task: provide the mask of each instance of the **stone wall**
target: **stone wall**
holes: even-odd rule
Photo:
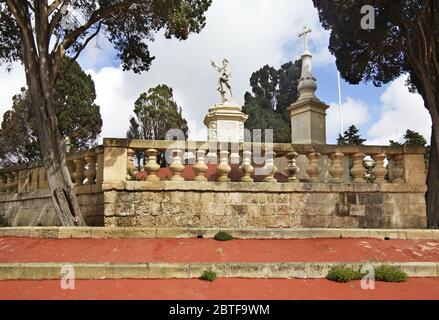
[[[163,182],[128,182],[124,185],[104,185],[105,225],[111,226],[162,227],[238,228],[412,228],[426,228],[425,187],[404,184],[399,185],[385,184],[381,185],[367,184],[311,184],[307,183],[283,184],[259,183],[255,185],[243,183],[217,183]]]
[[[11,226],[56,226],[60,225],[54,211],[50,191],[47,189],[41,189],[32,192],[11,194],[4,194],[0,195],[0,220]],[[103,211],[103,193],[96,190],[96,186],[84,186],[77,189],[79,203],[87,225],[94,226],[104,226]]]

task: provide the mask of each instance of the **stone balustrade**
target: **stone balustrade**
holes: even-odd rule
[[[387,183],[425,185],[425,175],[424,148],[418,147],[354,146],[241,143],[231,144],[204,142],[149,141],[117,139],[104,139],[105,165],[104,180],[113,181],[136,180],[157,181],[161,180],[180,181],[188,180],[202,182],[207,180],[206,173],[211,165],[217,166],[213,181],[222,182],[241,182],[252,183],[256,181],[274,183],[278,182],[293,183],[303,182],[316,183],[370,183],[383,184]],[[163,178],[158,174],[161,169],[157,161],[158,156],[168,159],[167,165],[172,175]],[[193,172],[192,178],[184,177],[185,165],[189,166]],[[237,167],[241,176],[237,179],[235,174],[233,180],[230,175],[233,166]],[[143,154],[145,161],[139,165],[135,154]]]
[[[77,192],[81,209],[89,225],[154,227],[251,228],[296,228],[300,227],[361,228],[424,228],[426,224],[426,171],[423,148],[411,147],[351,146],[244,143],[229,144],[209,142],[153,141],[118,139],[104,139],[102,146],[86,151],[67,155],[67,165]],[[0,217],[12,225],[57,225],[44,168],[39,164],[0,169]]]
[[[52,225],[58,225],[59,222],[53,208],[53,204],[45,169],[40,162],[0,169],[0,218],[13,226]],[[81,210],[88,225],[103,225],[103,194],[102,190],[103,172],[103,161],[104,151],[103,147],[97,147],[86,151],[67,154],[67,166],[76,191]]]
[[[32,192],[38,190],[44,190],[49,188],[49,184],[47,178],[46,171],[41,162],[37,162],[27,165],[21,165],[0,169],[0,193],[21,193]],[[71,177],[72,181],[76,187],[98,185],[102,185],[103,157],[103,147],[98,147],[82,152],[72,153],[67,156],[67,164]]]

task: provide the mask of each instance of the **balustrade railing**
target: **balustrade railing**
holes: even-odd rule
[[[111,163],[111,154],[126,155],[125,176],[127,180],[139,180],[154,181],[165,180],[160,174],[161,167],[156,160],[166,158],[171,176],[166,177],[166,180],[177,181],[191,180],[200,182],[209,179],[206,175],[210,166],[215,166],[215,181],[220,182],[231,182],[232,167],[237,167],[240,177],[232,180],[250,183],[255,181],[255,177],[259,176],[258,181],[274,183],[279,182],[279,173],[286,178],[281,180],[287,183],[307,182],[312,183],[374,183],[378,184],[397,183],[425,184],[425,175],[424,148],[420,147],[355,146],[273,144],[255,143],[246,143],[232,144],[205,142],[163,141],[153,141],[114,139],[104,139],[106,166]],[[136,155],[140,154],[145,156],[144,163],[140,163]],[[190,175],[182,173],[189,167],[193,171]],[[110,173],[104,180],[116,180]],[[284,164],[284,167],[277,167]]]
[[[41,162],[38,162],[27,165],[21,165],[0,169],[0,193],[4,193],[9,194],[30,192],[38,190],[48,189],[49,187],[46,171]],[[103,147],[98,147],[85,151],[73,153],[67,155],[67,165],[72,181],[76,187],[98,185],[102,185],[103,167],[103,157],[104,151]]]
[[[288,183],[306,182],[311,183],[370,183],[381,184],[392,183],[397,184],[406,183],[416,185],[425,185],[425,174],[424,147],[351,146],[247,143],[232,144],[205,142],[165,141],[155,141],[116,139],[104,139],[104,145],[86,151],[69,154],[67,158],[67,165],[74,185],[82,191],[88,186],[96,186],[100,189],[103,181],[134,181],[138,180],[153,181],[167,180],[204,182],[209,180],[219,182],[239,182],[252,183],[256,181],[271,183],[283,182]],[[9,194],[28,192],[49,188],[46,173],[41,163],[25,166],[19,166],[0,169],[0,193]],[[161,174],[161,170],[167,170],[168,175]],[[139,155],[144,159],[139,163]]]

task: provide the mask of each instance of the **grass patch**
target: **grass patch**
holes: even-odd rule
[[[225,232],[221,231],[222,232],[218,232],[214,237],[215,240],[220,241],[230,241],[234,239],[233,236]]]
[[[3,217],[0,217],[0,227],[10,227],[10,225],[9,225],[7,220]]]
[[[333,281],[341,283],[346,283],[355,280],[359,280],[363,277],[362,276],[361,272],[345,266],[336,266],[331,269],[326,277],[327,280]]]
[[[206,281],[213,282],[216,278],[217,277],[215,272],[211,270],[205,270],[202,274],[200,278],[202,280]]]
[[[405,282],[407,279],[407,274],[398,268],[388,265],[381,265],[375,269],[375,278],[377,281],[390,282]]]

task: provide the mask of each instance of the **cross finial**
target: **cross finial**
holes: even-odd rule
[[[312,29],[308,27],[304,27],[303,30],[303,32],[299,33],[299,35],[297,36],[302,37],[303,35],[304,39],[305,52],[308,52],[308,47],[307,34],[311,33],[312,31]]]

